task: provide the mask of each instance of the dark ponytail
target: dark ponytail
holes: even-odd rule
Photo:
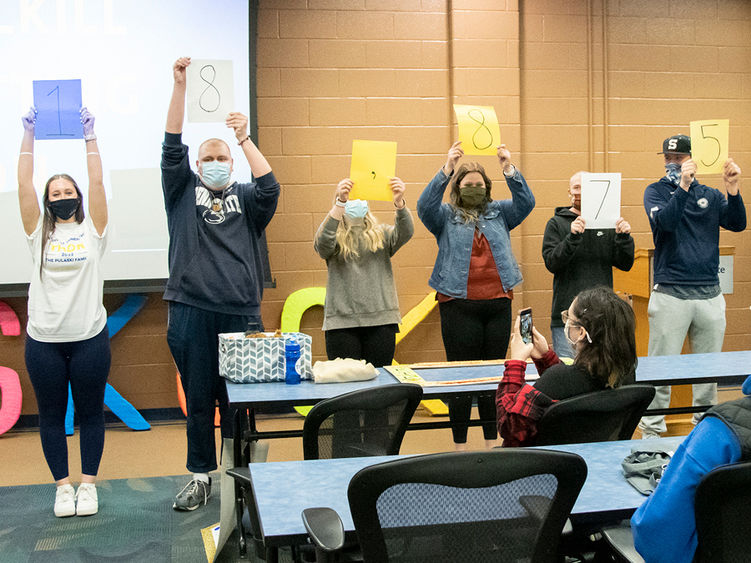
[[[591,343],[585,338],[580,344],[576,354],[575,363],[585,368],[591,376],[601,380],[608,386],[614,388],[626,383],[633,382],[637,360],[635,341],[635,319],[633,311],[629,304],[619,297],[609,287],[600,286],[580,292],[574,302],[573,312],[577,320],[577,324],[585,329],[590,337]]]

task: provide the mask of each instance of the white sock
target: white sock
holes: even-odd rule
[[[207,484],[211,483],[209,477],[208,473],[194,473],[193,475],[193,479],[201,481]]]

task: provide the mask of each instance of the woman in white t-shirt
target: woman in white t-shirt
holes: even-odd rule
[[[19,200],[21,216],[34,264],[30,280],[25,361],[38,403],[40,434],[45,457],[57,486],[54,512],[57,517],[93,515],[99,510],[95,482],[104,443],[104,393],[110,366],[110,351],[106,311],[103,305],[103,280],[101,267],[108,216],[101,161],[94,131],[94,118],[85,107],[81,110],[89,183],[89,217],[84,217],[82,193],[73,179],[65,174],[56,174],[49,179],[44,190],[42,212],[33,183],[33,153],[36,113],[33,108],[22,118],[24,133],[18,165]],[[74,491],[69,475],[65,420],[69,384],[80,428],[82,474],[79,489]]]

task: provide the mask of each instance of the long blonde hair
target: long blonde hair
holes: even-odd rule
[[[353,225],[349,219],[345,216],[341,220],[337,230],[335,238],[339,253],[345,261],[354,260],[360,256],[360,250],[366,250],[370,252],[375,252],[383,248],[385,238],[384,229],[391,227],[381,225],[372,213],[368,211],[364,218],[364,227],[361,233],[353,230]]]

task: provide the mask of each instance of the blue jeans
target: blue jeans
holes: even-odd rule
[[[218,373],[218,333],[242,332],[248,329],[262,331],[262,319],[243,315],[233,315],[208,311],[176,302],[169,302],[167,340],[180,376],[186,399],[187,415],[187,469],[194,473],[206,473],[217,468],[214,426],[215,408],[218,403],[221,420],[222,437],[232,437],[232,414],[229,409],[225,381]]]
[[[111,362],[110,346],[108,329],[106,325],[98,335],[85,340],[72,342],[40,342],[26,335],[25,360],[38,405],[40,434],[44,455],[55,482],[68,476],[68,456],[65,426],[69,383],[80,430],[80,446],[82,474],[96,476],[103,451],[104,439],[104,395]]]
[[[569,358],[573,359],[575,357],[575,353],[571,345],[565,335],[564,327],[551,326],[552,343],[552,347],[556,354],[560,358]]]

